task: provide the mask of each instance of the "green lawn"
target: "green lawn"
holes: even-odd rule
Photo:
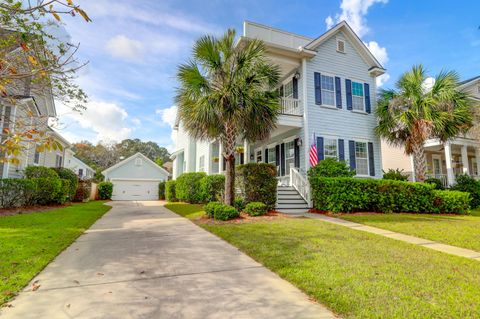
[[[237,224],[205,224],[201,226],[231,243],[343,317],[350,318],[478,318],[480,313],[480,262],[437,252],[421,247],[316,220],[304,219],[280,219],[275,221]]]
[[[100,200],[83,204],[74,204],[68,207],[42,212],[0,217],[0,305],[5,302],[21,289],[40,271],[100,217],[112,207],[106,206]]]
[[[390,214],[385,214],[351,215],[347,214],[339,216],[343,219],[368,225],[423,238],[444,243],[474,250],[480,252],[480,215],[477,211],[473,211],[471,216],[460,215],[456,216],[450,215],[405,214],[400,214],[396,213]]]
[[[205,214],[203,209],[203,205],[199,204],[189,204],[178,202],[174,202],[176,203],[169,203],[164,206],[179,215],[189,219],[192,220],[196,219],[203,216]]]

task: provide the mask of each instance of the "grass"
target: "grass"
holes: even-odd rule
[[[40,271],[106,212],[111,208],[100,201],[88,202],[90,203],[74,204],[68,207],[42,212],[0,217],[0,305],[7,301],[26,285]]]
[[[425,248],[327,223],[316,220],[302,219],[283,219],[269,222],[218,225],[206,224],[201,226],[236,246],[246,253],[301,289],[309,295],[345,318],[478,318],[480,301],[480,262],[432,251]]]
[[[474,250],[480,252],[480,210],[472,211],[472,215],[438,215],[416,214],[369,214],[363,215],[349,214],[341,215],[340,218],[351,221],[410,235],[419,237],[443,243]]]
[[[188,219],[193,220],[197,219],[203,216],[205,213],[203,209],[203,205],[199,204],[188,204],[179,202],[175,202],[173,203],[169,203],[164,206],[177,214]]]

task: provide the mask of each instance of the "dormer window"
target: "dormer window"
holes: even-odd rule
[[[340,39],[337,39],[337,51],[341,53],[345,53],[345,41]]]
[[[135,161],[135,165],[138,166],[142,166],[142,159],[141,158],[137,158]]]

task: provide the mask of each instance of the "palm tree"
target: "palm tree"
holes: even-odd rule
[[[223,146],[223,156],[226,160],[225,203],[232,206],[234,198],[235,162],[234,153],[238,138],[245,139],[250,142],[267,138],[272,130],[276,127],[276,122],[280,107],[277,93],[275,89],[279,81],[279,68],[267,62],[264,44],[258,40],[251,40],[241,45],[235,45],[235,30],[229,30],[221,37],[205,36],[197,40],[193,48],[193,55],[192,60],[179,66],[177,77],[180,85],[177,90],[176,101],[179,112],[179,117],[189,135],[196,139],[209,141],[219,139]]]
[[[466,133],[472,125],[473,118],[468,94],[458,91],[459,77],[455,71],[441,71],[433,80],[427,77],[426,71],[422,65],[415,65],[411,70],[404,73],[397,82],[395,90],[381,90],[376,114],[378,122],[375,133],[392,145],[404,147],[406,155],[413,155],[414,169],[417,181],[424,181],[426,172],[426,161],[424,144],[427,139],[436,138],[444,143],[462,133]]]

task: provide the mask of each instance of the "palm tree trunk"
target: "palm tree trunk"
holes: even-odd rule
[[[416,181],[421,182],[425,181],[427,168],[426,165],[426,159],[425,150],[422,142],[421,144],[415,145],[413,147],[413,155],[414,169],[416,180]]]
[[[225,184],[225,196],[224,200],[225,204],[233,206],[234,202],[234,195],[235,173],[235,159],[234,155],[230,155],[225,158],[226,160]]]

